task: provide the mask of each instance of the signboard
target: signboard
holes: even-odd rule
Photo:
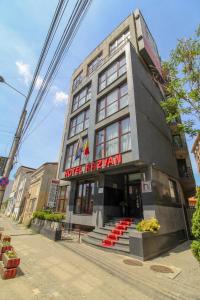
[[[142,181],[141,185],[142,183],[142,193],[148,193],[152,192],[152,185],[151,181]]]
[[[103,187],[99,187],[98,189],[98,193],[101,194],[102,194],[104,190]]]
[[[135,18],[136,22],[136,29],[137,33],[138,47],[141,55],[147,63],[149,66],[153,65],[161,77],[162,79],[162,74],[161,63],[156,43],[150,31],[149,30],[147,25],[140,11],[137,9],[134,13]]]
[[[117,155],[102,159],[98,160],[94,162],[88,163],[84,165],[77,166],[66,170],[65,173],[65,177],[69,178],[70,177],[87,173],[94,171],[99,170],[113,166],[114,166],[118,165],[122,163],[122,156],[121,154],[117,154]]]
[[[4,157],[0,156],[0,176],[4,176],[3,175],[5,168],[8,158],[6,157]]]
[[[50,187],[48,201],[47,206],[50,208],[55,208],[56,206],[57,199],[58,195],[58,191],[59,181],[60,180],[52,179]]]

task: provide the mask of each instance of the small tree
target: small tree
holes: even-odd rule
[[[161,104],[166,114],[166,119],[168,123],[175,122],[180,119],[180,116],[185,117],[182,122],[178,122],[177,130],[184,132],[191,135],[195,135],[199,131],[195,121],[200,122],[200,24],[195,35],[188,39],[183,39],[179,40],[175,50],[171,51],[169,62],[164,62],[162,67],[163,71],[164,82],[163,86],[168,99]]]
[[[194,255],[197,259],[199,262],[200,260],[200,187],[198,187],[197,190],[197,203],[196,210],[193,215],[192,222],[192,233],[195,238],[195,239],[192,243],[191,248]]]

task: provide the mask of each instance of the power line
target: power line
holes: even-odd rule
[[[46,73],[45,77],[39,90],[34,103],[27,119],[25,127],[23,131],[23,136],[28,128],[39,106],[44,99],[47,94],[51,84],[55,77],[66,52],[68,50],[75,35],[85,14],[91,3],[91,0],[81,0],[77,1],[69,20],[62,35],[53,57],[49,66]]]

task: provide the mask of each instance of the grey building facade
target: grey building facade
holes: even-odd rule
[[[92,52],[76,70],[72,76],[69,106],[63,136],[59,166],[59,179],[70,181],[69,187],[70,191],[66,217],[68,223],[76,226],[90,229],[103,226],[108,221],[117,217],[128,217],[138,219],[155,217],[160,221],[162,234],[175,234],[178,239],[186,228],[186,223],[183,208],[186,204],[186,197],[193,194],[195,184],[192,174],[184,180],[190,180],[190,187],[185,192],[182,187],[177,162],[176,151],[174,151],[172,131],[165,121],[165,115],[159,103],[165,99],[160,83],[162,80],[159,65],[159,57],[155,43],[140,12],[133,13],[122,23]],[[150,36],[150,44],[154,50],[150,49],[145,43],[145,34]],[[190,165],[189,154],[187,158]]]

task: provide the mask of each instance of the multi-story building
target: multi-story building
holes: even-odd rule
[[[21,209],[24,203],[24,196],[27,190],[29,182],[30,176],[30,175],[35,169],[24,166],[20,166],[22,167],[19,167],[16,173],[10,196],[8,205],[5,214],[12,217],[15,219],[18,219],[18,217],[21,211]]]
[[[32,173],[36,170],[34,169],[32,169],[23,174],[23,176],[22,176],[18,186],[17,194],[13,210],[12,217],[15,220],[19,220],[22,216],[22,211],[23,213],[26,198],[26,194],[29,188],[29,186],[31,178]]]
[[[57,170],[58,164],[56,163],[45,163],[33,172],[31,175],[30,183],[28,191],[28,196],[26,196],[26,202],[23,213],[23,221],[21,221],[25,224],[29,224],[31,218],[34,211],[44,209],[47,205],[50,187],[51,185],[52,179],[56,177]]]
[[[59,178],[71,182],[69,201],[67,208],[67,220],[70,224],[90,229],[103,226],[110,219],[124,216],[136,219],[156,217],[161,225],[161,232],[167,236],[173,235],[177,240],[182,238],[186,225],[182,207],[186,203],[181,183],[185,185],[185,194],[189,195],[193,194],[195,185],[192,173],[187,173],[190,177],[180,172],[183,163],[178,161],[174,148],[174,144],[177,140],[166,123],[164,112],[159,103],[165,100],[161,84],[162,78],[160,59],[155,42],[139,10],[138,10],[124,21],[91,53],[75,71],[72,76],[69,103],[69,110],[65,125],[59,167]],[[175,144],[181,153],[187,150],[185,140],[180,135],[181,145]],[[190,167],[188,151],[178,160],[187,159]],[[184,184],[190,181],[189,188]],[[184,182],[180,180],[180,176],[184,178]]]
[[[192,153],[194,154],[198,169],[199,173],[200,173],[200,133],[198,133],[198,134],[193,145],[192,149]]]

